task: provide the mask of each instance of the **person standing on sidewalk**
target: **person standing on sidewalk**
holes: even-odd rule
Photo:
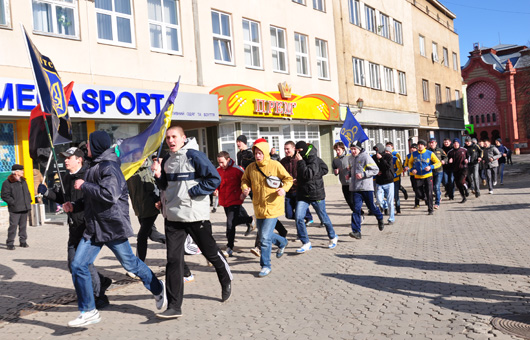
[[[334,149],[337,155],[333,160],[332,166],[333,172],[335,176],[339,176],[339,180],[342,187],[342,191],[344,198],[349,206],[351,211],[353,211],[353,203],[351,200],[352,197],[349,188],[350,180],[345,178],[349,171],[349,165],[351,156],[347,154],[345,146],[343,142],[338,142],[334,144]]]
[[[389,146],[384,148],[381,153],[378,151],[375,155],[374,159],[379,169],[379,173],[374,177],[377,185],[376,194],[377,204],[383,209],[385,215],[389,216],[388,223],[390,225],[394,224],[395,220],[394,201],[394,168],[393,163],[392,148]]]
[[[38,186],[38,192],[47,199],[63,205],[66,202],[75,202],[83,199],[83,192],[74,188],[76,179],[84,179],[87,167],[83,162],[84,152],[80,149],[76,147],[72,147],[59,155],[65,158],[65,166],[68,171],[63,178],[65,195],[59,187],[55,186],[51,189],[42,184]],[[83,236],[86,226],[84,216],[84,211],[80,207],[74,212],[68,214],[69,234],[67,245],[67,257],[68,268],[71,274],[72,272],[71,266],[74,259],[77,247]],[[95,299],[96,308],[101,309],[110,304],[105,292],[112,284],[112,280],[98,272],[92,263],[89,268]]]
[[[161,202],[162,212],[165,219],[165,228],[167,252],[166,278],[167,286],[168,306],[167,310],[156,315],[160,318],[168,319],[182,316],[182,306],[184,291],[184,246],[188,233],[205,257],[215,268],[222,290],[221,299],[223,303],[231,297],[231,282],[233,278],[228,264],[212,235],[212,229],[210,220],[209,197],[220,184],[221,179],[216,169],[204,153],[200,152],[198,144],[193,137],[187,138],[181,126],[172,126],[166,132],[166,142],[169,148],[169,153],[163,158],[161,163],[155,161],[152,166],[156,182],[161,192]]]
[[[436,139],[432,138],[429,141],[429,146],[428,150],[434,153],[441,163],[443,165],[433,171],[433,189],[435,194],[434,209],[438,209],[441,202],[441,185],[443,177],[443,167],[447,162],[447,155],[443,149],[438,147]]]
[[[297,153],[294,157],[298,160],[297,167],[297,181],[298,185],[297,192],[296,221],[297,233],[298,237],[302,243],[302,247],[296,250],[297,254],[305,253],[312,248],[307,232],[306,225],[304,221],[305,213],[310,204],[314,208],[321,222],[325,226],[329,240],[328,248],[333,249],[337,246],[338,238],[329,217],[326,211],[324,183],[322,177],[328,173],[328,167],[317,155],[317,150],[314,146],[303,141],[298,141],[295,146]]]
[[[351,143],[350,148],[352,156],[350,160],[350,172],[347,177],[350,178],[350,190],[354,207],[351,219],[351,225],[352,231],[349,236],[356,239],[361,239],[362,208],[363,200],[366,204],[368,209],[376,216],[378,223],[378,227],[380,231],[384,230],[384,219],[383,215],[379,209],[374,203],[374,182],[373,177],[378,174],[379,169],[373,159],[362,147],[361,142]]]
[[[482,160],[482,155],[483,151],[476,143],[476,139],[471,139],[470,137],[466,137],[465,143],[465,147],[467,151],[469,157],[468,170],[468,176],[470,184],[470,188],[475,195],[476,198],[480,197],[480,185],[479,168],[479,164]]]
[[[462,197],[462,201],[459,203],[465,203],[469,194],[466,182],[466,178],[468,169],[467,166],[469,162],[468,158],[468,154],[466,149],[460,147],[460,141],[457,137],[453,141],[453,149],[449,152],[448,157],[448,163],[452,165],[452,169],[454,176],[454,181]]]
[[[293,179],[281,163],[270,159],[269,150],[269,144],[265,139],[261,138],[256,140],[252,148],[254,155],[256,161],[252,163],[246,168],[241,181],[242,199],[246,198],[252,190],[253,194],[252,201],[256,218],[258,233],[260,236],[260,262],[261,270],[258,277],[264,277],[270,274],[271,270],[271,251],[273,242],[278,248],[276,255],[277,259],[283,256],[286,247],[288,243],[286,238],[274,233],[274,230],[278,217],[284,214],[284,197],[286,193],[291,187],[293,183]]]
[[[433,169],[438,169],[441,165],[441,163],[433,152],[427,150],[426,147],[427,141],[419,139],[418,144],[418,150],[412,153],[408,161],[407,167],[415,177],[417,191],[416,194],[418,198],[424,200],[428,207],[428,214],[433,216],[433,174],[432,176]]]
[[[251,225],[253,218],[249,216],[245,209],[242,205],[243,201],[241,198],[241,181],[244,171],[242,167],[235,164],[234,160],[231,159],[229,153],[225,151],[220,151],[217,156],[217,161],[219,165],[217,171],[221,179],[220,185],[214,192],[214,196],[218,196],[219,200],[219,205],[223,206],[227,220],[226,223],[226,231],[227,245],[226,252],[231,257],[233,253],[236,230],[236,226],[242,224],[246,224],[247,228],[246,237],[251,229]]]
[[[158,188],[156,186],[152,172],[150,168],[151,161],[147,158],[137,171],[127,180],[127,184],[131,201],[135,214],[138,218],[140,225],[140,229],[137,235],[137,255],[141,260],[145,262],[147,251],[148,238],[155,242],[165,244],[166,240],[165,235],[156,230],[155,222],[160,212],[156,205],[160,201]]]
[[[104,131],[96,131],[90,134],[87,148],[91,163],[85,174],[85,179],[77,179],[74,183],[74,189],[83,191],[83,199],[75,202],[65,202],[63,206],[66,212],[76,212],[83,209],[86,226],[83,237],[79,243],[71,266],[73,281],[77,295],[78,301],[79,316],[67,324],[71,327],[81,327],[99,322],[101,318],[95,304],[89,267],[94,261],[105,244],[114,254],[126,271],[131,272],[140,277],[145,287],[154,295],[157,309],[162,309],[167,302],[164,283],[157,278],[147,265],[134,255],[128,240],[134,233],[130,222],[127,185],[123,174],[120,169],[120,161],[111,145],[110,136]]]
[[[24,177],[24,170],[23,165],[13,164],[11,173],[5,181],[3,182],[1,190],[1,199],[8,204],[9,218],[8,236],[6,241],[7,249],[10,250],[15,250],[14,242],[16,237],[18,226],[18,231],[20,247],[25,248],[29,247],[27,241],[27,222],[28,212],[31,211],[31,197],[27,183]]]
[[[483,163],[487,185],[488,186],[489,194],[493,194],[493,188],[496,183],[498,165],[498,159],[502,156],[497,147],[493,146],[488,138],[483,139],[484,144],[483,153]]]

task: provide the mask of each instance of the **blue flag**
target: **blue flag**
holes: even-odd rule
[[[124,139],[116,146],[115,150],[121,162],[121,170],[124,175],[125,179],[130,178],[140,167],[147,157],[157,151],[165,136],[165,132],[170,125],[172,117],[174,102],[178,93],[179,85],[177,81],[164,106],[148,127],[148,128],[136,136]]]
[[[23,26],[22,29],[30,60],[40,99],[42,111],[51,115],[53,128],[52,130],[53,142],[54,145],[68,143],[72,141],[71,122],[68,112],[68,103],[64,91],[62,82],[51,60],[47,57],[41,54],[32,42]]]
[[[340,137],[343,142],[347,148],[353,143],[359,142],[361,143],[369,139],[359,123],[355,118],[348,106],[347,111],[346,118],[343,124],[342,128],[340,132]]]

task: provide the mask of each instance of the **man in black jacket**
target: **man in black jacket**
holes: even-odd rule
[[[462,197],[462,201],[459,203],[465,203],[469,194],[466,183],[467,170],[468,158],[467,150],[460,147],[460,141],[457,137],[453,141],[453,149],[449,151],[448,155],[448,163],[452,166],[452,170],[454,177],[454,181]],[[451,184],[450,189],[452,192],[454,189]]]
[[[167,303],[165,284],[157,278],[147,265],[134,255],[128,240],[133,234],[129,216],[128,191],[124,176],[120,169],[120,161],[111,145],[110,136],[104,131],[95,131],[89,135],[88,155],[91,159],[90,167],[86,170],[85,179],[77,179],[74,184],[74,189],[83,191],[83,200],[74,202],[66,202],[63,206],[65,212],[76,212],[80,209],[84,209],[86,227],[71,266],[73,280],[78,300],[79,316],[67,324],[71,327],[81,327],[100,322],[101,318],[95,304],[93,291],[88,265],[93,263],[104,245],[111,249],[126,271],[131,272],[140,277],[145,287],[154,295],[157,309],[162,309]]]
[[[470,137],[466,137],[465,142],[465,147],[467,151],[469,157],[468,170],[468,177],[471,189],[474,193],[477,198],[480,196],[480,185],[479,168],[479,164],[482,160],[483,151],[476,143],[472,143],[472,139]]]
[[[435,195],[434,209],[438,209],[441,202],[441,189],[440,187],[444,174],[443,166],[447,163],[447,155],[445,151],[437,146],[437,142],[435,138],[431,138],[429,141],[429,146],[428,150],[434,153],[440,161],[442,163],[442,167],[433,170],[433,188]]]
[[[19,227],[19,235],[20,247],[27,248],[27,219],[28,213],[31,209],[31,196],[24,176],[24,169],[22,165],[14,164],[12,167],[12,174],[8,176],[8,179],[3,182],[1,190],[1,199],[8,204],[9,220],[8,237],[6,241],[7,249],[10,250],[15,250],[14,242],[16,235],[17,227]]]
[[[393,162],[392,149],[390,146],[383,149],[378,148],[377,152],[374,157],[373,157],[379,169],[379,172],[375,178],[377,186],[376,196],[379,206],[381,206],[386,216],[389,215],[388,224],[391,225],[395,223],[394,196],[394,169]]]
[[[452,166],[447,163],[443,165],[443,176],[442,183],[445,189],[445,196],[449,198],[449,200],[454,200],[454,175],[452,171]],[[449,138],[445,138],[443,142],[442,150],[447,154],[452,150],[453,146],[451,141]]]
[[[66,202],[73,202],[84,199],[82,191],[74,189],[74,184],[77,179],[83,179],[85,175],[86,167],[83,163],[84,152],[80,149],[76,147],[72,147],[59,155],[65,158],[65,167],[69,172],[63,176],[64,192],[64,196],[62,191],[59,187],[55,187],[49,190],[45,185],[41,184],[38,188],[38,192],[48,199],[57,203],[62,204]],[[71,266],[78,245],[83,236],[85,229],[84,213],[82,209],[68,214],[69,234],[67,245],[67,258],[68,268],[71,273]],[[97,271],[92,263],[88,266],[92,280],[92,285],[95,297],[96,308],[101,309],[109,304],[108,298],[105,294],[106,289],[111,285],[112,280],[102,275]]]
[[[298,238],[303,242],[303,246],[295,251],[300,254],[312,249],[311,243],[308,238],[306,225],[304,219],[308,206],[312,205],[320,219],[321,223],[325,226],[329,240],[328,248],[332,249],[336,247],[338,239],[331,222],[326,212],[324,183],[322,177],[328,173],[328,166],[317,156],[317,150],[314,146],[303,141],[299,141],[295,146],[297,153],[295,157],[297,161],[297,203],[295,211]]]
[[[241,135],[237,137],[236,142],[237,146],[239,150],[236,156],[237,156],[237,161],[238,165],[244,168],[244,169],[255,160],[254,158],[254,154],[251,152],[253,151],[248,148],[247,142],[247,138],[245,135]]]

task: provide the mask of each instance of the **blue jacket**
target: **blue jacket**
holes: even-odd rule
[[[415,178],[421,179],[426,178],[432,176],[432,170],[440,167],[441,163],[433,152],[423,148],[423,152],[418,150],[412,153],[410,157],[407,160],[407,166],[412,170],[416,170]],[[428,171],[425,168],[430,167]]]
[[[199,151],[197,141],[192,137],[187,139],[185,145],[176,152],[171,152],[165,156],[162,162],[162,169],[160,178],[156,179],[157,184],[161,192],[162,214],[167,220],[177,222],[195,222],[209,220],[210,216],[210,202],[209,195],[215,191],[221,183],[221,179],[216,169],[204,153]]]
[[[127,184],[123,174],[120,169],[120,162],[113,148],[105,151],[95,159],[91,163],[85,174],[85,181],[81,188],[83,193],[84,211],[84,215],[86,223],[86,227],[83,237],[97,243],[106,242],[128,238],[134,235],[129,216],[128,191]],[[76,202],[74,211],[78,211],[82,207],[81,202]]]

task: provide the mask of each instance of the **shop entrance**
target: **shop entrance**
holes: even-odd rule
[[[271,149],[274,148],[281,158],[285,157],[283,146],[284,144],[283,137],[280,132],[280,126],[259,126],[259,137],[266,139],[269,144]]]

